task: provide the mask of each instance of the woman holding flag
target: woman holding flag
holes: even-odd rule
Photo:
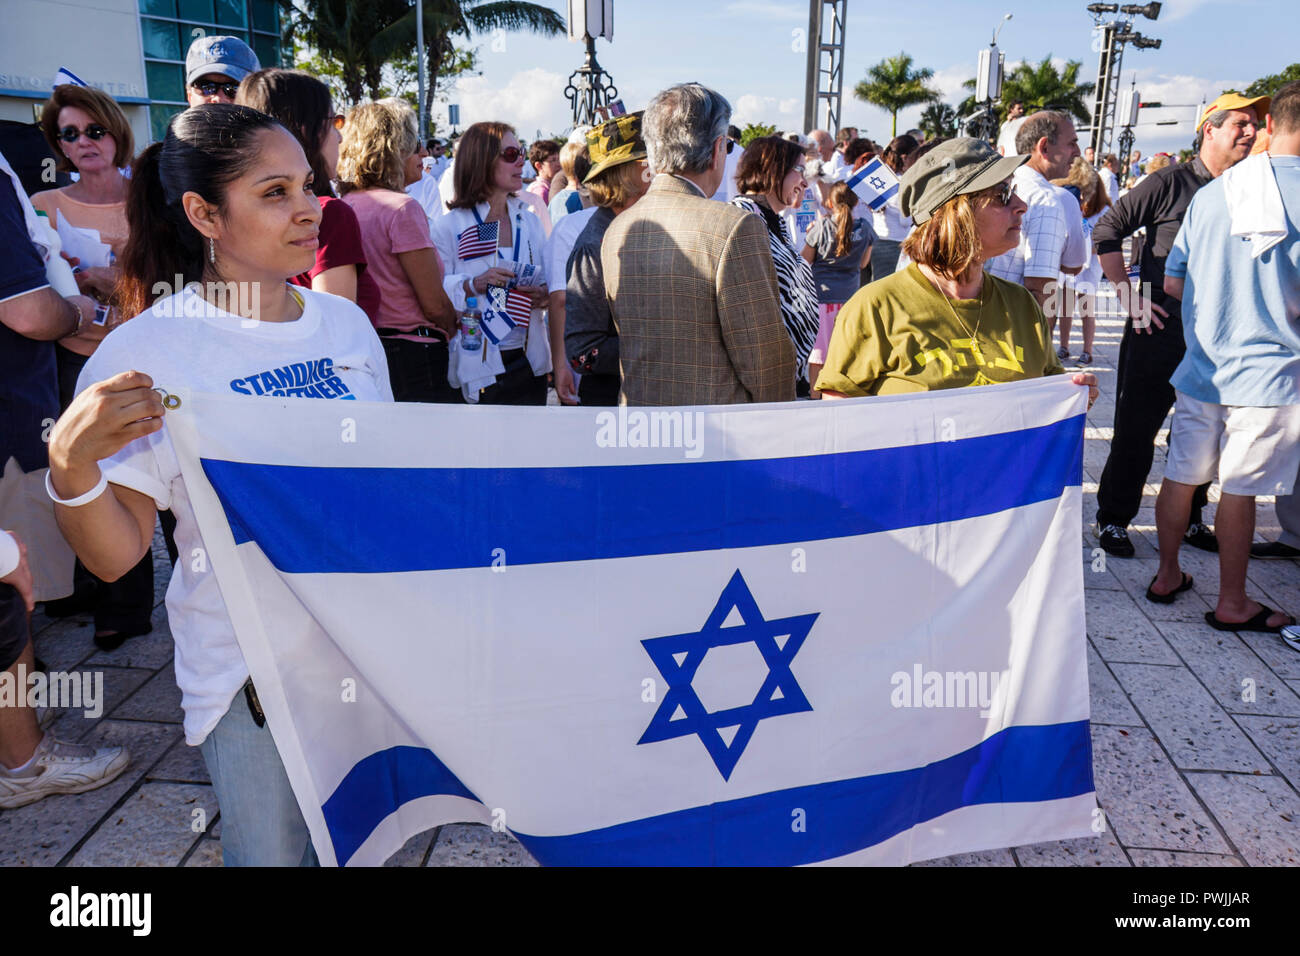
[[[223,865],[293,866],[317,863],[308,831],[258,699],[220,587],[207,564],[189,558],[207,554],[163,409],[186,413],[179,398],[164,390],[218,393],[246,402],[296,399],[391,401],[387,361],[368,317],[356,304],[339,296],[288,283],[315,264],[322,211],[313,189],[313,170],[296,137],[272,118],[244,105],[210,104],[190,108],[173,118],[163,140],[148,147],[135,163],[127,201],[130,235],[121,260],[123,313],[134,318],[111,331],[89,360],[78,382],[81,390],[50,433],[47,486],[61,530],[89,571],[115,581],[149,552],[158,508],[173,510],[182,560],[176,564],[165,601],[175,644],[175,674],[181,691],[186,743],[200,748],[219,802]]]
[[[552,367],[545,312],[549,292],[544,281],[546,236],[539,218],[516,196],[522,187],[522,171],[525,158],[513,129],[502,122],[480,122],[469,127],[459,141],[453,175],[455,192],[447,214],[434,222],[433,239],[447,272],[443,287],[457,308],[464,310],[467,298],[475,297],[481,317],[481,349],[463,349],[460,337],[452,345],[450,381],[461,387],[467,402],[488,404],[545,405],[547,396],[547,376]]]

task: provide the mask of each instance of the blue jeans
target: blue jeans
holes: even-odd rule
[[[200,746],[217,797],[222,828],[221,839],[224,866],[319,866],[318,860],[304,820],[268,726],[258,727],[253,719],[243,690],[239,691],[226,714]]]

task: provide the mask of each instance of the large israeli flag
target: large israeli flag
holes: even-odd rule
[[[1059,378],[895,398],[682,409],[567,409],[356,404],[191,395],[168,417],[210,557],[278,745],[323,863],[377,865],[420,830],[451,821],[479,821],[509,828],[543,864],[726,864],[901,863],[954,853],[1090,834],[1094,808],[1079,536],[1084,389]]]

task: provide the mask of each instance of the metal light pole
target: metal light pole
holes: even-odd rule
[[[835,135],[840,128],[847,7],[847,0],[810,0],[810,8],[807,44],[807,67],[803,130],[810,131],[819,125]]]
[[[609,106],[619,96],[610,76],[596,60],[595,39],[601,36],[612,42],[613,36],[613,0],[569,0],[569,35],[571,40],[584,40],[586,47],[586,56],[583,66],[571,74],[565,93],[570,102],[574,126],[593,125],[600,121],[600,111]]]
[[[418,133],[421,144],[425,143],[428,139],[427,108],[425,82],[425,69],[426,65],[424,51],[423,6],[423,0],[416,0],[417,54],[417,73],[419,114],[418,125]]]

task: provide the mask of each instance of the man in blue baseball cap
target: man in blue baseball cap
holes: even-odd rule
[[[233,103],[239,83],[247,76],[261,68],[257,57],[251,48],[240,39],[230,36],[215,35],[198,37],[191,45],[186,56],[186,71],[187,97],[190,107],[208,103]]]

